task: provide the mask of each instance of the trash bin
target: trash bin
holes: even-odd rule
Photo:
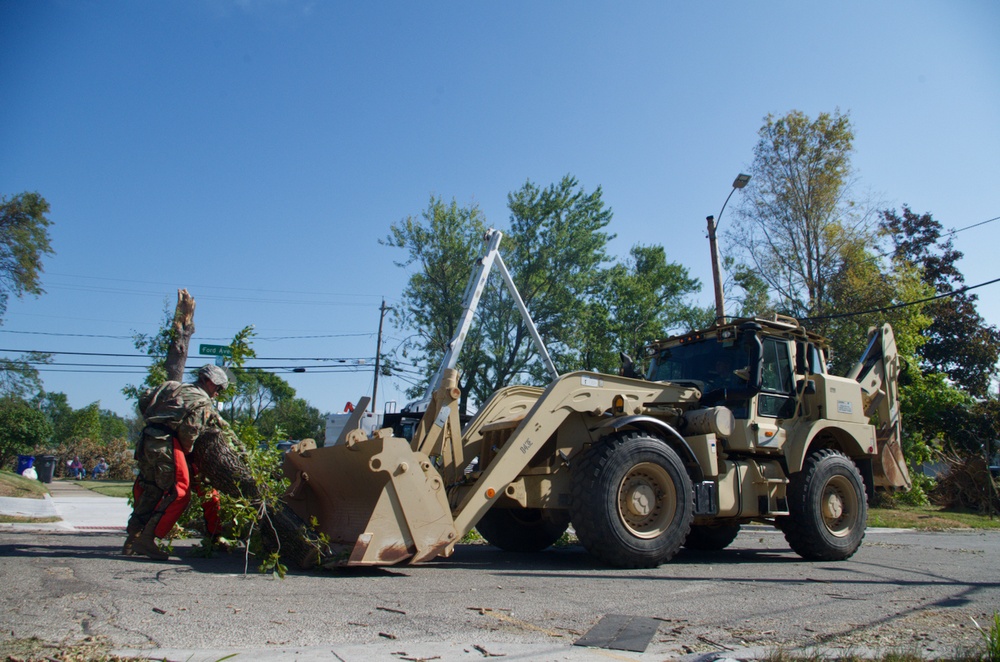
[[[57,458],[54,456],[46,455],[38,458],[38,467],[37,465],[38,480],[43,483],[51,483],[52,481]]]
[[[35,458],[32,456],[22,455],[18,455],[17,460],[17,469],[16,474],[21,475],[24,471],[24,470],[33,466]]]

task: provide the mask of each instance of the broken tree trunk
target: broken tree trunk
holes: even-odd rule
[[[201,435],[194,446],[193,455],[201,474],[215,489],[232,497],[246,497],[258,510],[265,504],[261,489],[241,456],[233,450],[227,441],[225,433],[212,429]],[[302,520],[281,501],[267,509],[259,522],[261,536],[265,553],[279,552],[284,563],[302,568],[313,567],[317,557],[317,546],[311,543],[309,534]]]
[[[202,476],[213,488],[234,498],[245,497],[259,510],[264,507],[264,496],[245,461],[229,444],[225,433],[212,428],[200,436],[194,446],[192,454]],[[305,568],[314,564],[317,548],[309,542],[309,535],[300,518],[283,503],[279,502],[274,506],[267,508],[261,517],[259,530],[265,554],[278,551],[283,562]],[[167,352],[165,367],[168,380],[182,381],[188,355],[190,340],[195,330],[194,322],[195,300],[186,289],[179,289],[172,327],[172,339]]]
[[[164,364],[168,380],[182,381],[189,349],[189,342],[195,331],[193,320],[195,308],[195,300],[186,289],[179,289],[177,295],[177,302],[171,327],[172,337]]]

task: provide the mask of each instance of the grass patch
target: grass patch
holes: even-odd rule
[[[798,654],[777,650],[761,658],[762,662],[927,662],[927,658],[916,652],[884,652],[873,657],[849,653],[834,656],[819,653],[809,654]],[[944,662],[981,662],[985,660],[992,662],[992,658],[984,657],[977,651],[971,651],[966,653],[960,652],[953,656],[934,659]]]
[[[144,657],[138,658],[117,656],[110,653],[110,646],[101,638],[88,636],[77,642],[56,644],[43,641],[37,637],[10,639],[0,642],[0,659],[7,660],[39,662],[46,661],[73,662],[126,662],[134,660],[148,660]]]
[[[948,529],[1000,529],[1000,517],[991,518],[976,513],[951,510],[933,506],[903,506],[894,509],[874,508],[869,509],[868,525],[873,527],[904,528],[931,531],[938,531]]]
[[[63,521],[60,517],[56,516],[48,517],[32,517],[9,515],[0,515],[0,523],[14,524],[27,523],[49,523]]]
[[[0,497],[29,498],[43,498],[49,492],[43,484],[36,480],[28,479],[7,470],[0,470]]]
[[[82,487],[95,492],[108,496],[126,498],[132,495],[133,481],[103,480],[80,480],[75,482]]]

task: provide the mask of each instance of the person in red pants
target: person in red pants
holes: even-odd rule
[[[155,538],[166,538],[176,523],[183,514],[190,502],[192,489],[200,497],[207,535],[215,540],[221,536],[220,503],[218,492],[213,488],[209,493],[201,486],[198,477],[199,471],[192,455],[184,452],[179,443],[175,440],[173,446],[176,498],[167,505],[154,530]],[[137,480],[133,486],[134,502],[138,503],[144,493],[143,484]]]
[[[228,386],[228,376],[222,368],[208,364],[199,369],[197,381],[192,384],[170,381],[144,392],[138,401],[145,423],[135,454],[139,470],[133,489],[135,500],[122,550],[124,555],[141,554],[156,560],[165,560],[170,556],[159,549],[155,539],[167,535],[190,500],[191,474],[187,458],[199,436],[207,429],[217,427],[221,418],[214,407],[213,399]],[[214,512],[216,534],[218,525],[217,505],[208,509]]]

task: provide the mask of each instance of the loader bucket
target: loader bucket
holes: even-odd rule
[[[328,536],[332,545],[344,550],[350,556],[325,565],[391,565],[407,560],[414,564],[450,554],[458,537],[441,478],[425,454],[412,451],[407,440],[389,436],[381,431],[374,437],[318,449],[312,441],[306,440],[292,447],[285,455],[283,470],[292,484],[284,499],[289,507],[307,523],[315,522],[317,531]]]

